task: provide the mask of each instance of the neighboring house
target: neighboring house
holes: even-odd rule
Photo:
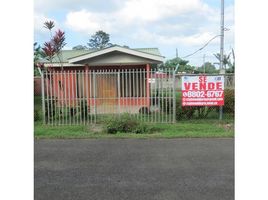
[[[164,59],[157,48],[142,48],[132,49],[119,46],[113,46],[111,47],[99,50],[62,50],[60,57],[60,61],[56,55],[52,61],[44,60],[40,63],[47,72],[45,74],[45,86],[51,86],[50,89],[45,89],[46,96],[51,96],[59,102],[73,106],[77,103],[77,98],[82,98],[87,101],[87,105],[91,106],[104,104],[124,106],[136,106],[133,112],[138,112],[141,107],[145,107],[149,108],[150,104],[150,85],[149,80],[152,75],[151,68],[159,64],[163,63]],[[65,102],[66,99],[70,101]],[[122,113],[124,110],[120,109]]]

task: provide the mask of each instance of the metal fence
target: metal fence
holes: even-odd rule
[[[51,125],[76,124],[89,124],[103,122],[110,118],[121,117],[125,117],[126,114],[143,122],[164,123],[171,123],[194,119],[220,119],[221,109],[223,115],[223,119],[234,120],[235,104],[235,81],[234,74],[224,74],[224,106],[182,106],[182,97],[181,84],[182,76],[197,76],[201,74],[174,74],[172,69],[166,70],[164,74],[153,70],[148,70],[144,69],[123,69],[76,71],[72,70],[68,71],[43,71],[41,78],[41,90],[44,94],[40,96],[35,96],[36,101],[35,106],[35,121],[43,120],[43,123]],[[208,77],[212,74],[206,74]]]
[[[62,71],[44,71],[42,75],[42,101],[43,119],[45,124],[55,125],[68,124],[90,124],[100,122],[110,117],[123,117],[126,113],[139,120],[146,122],[151,122],[170,123],[175,122],[175,85],[173,69],[170,69],[164,73],[160,73],[155,70],[149,70],[141,69],[131,69],[91,70],[76,71],[72,70]]]

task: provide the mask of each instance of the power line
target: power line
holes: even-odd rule
[[[200,51],[206,47],[209,43],[217,37],[221,36],[222,35],[217,35],[215,36],[208,41],[204,46],[192,53],[181,58],[186,58],[191,56],[195,54],[199,51]]]

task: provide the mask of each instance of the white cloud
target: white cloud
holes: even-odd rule
[[[43,23],[47,16],[53,16],[68,33],[82,33],[73,38],[72,42],[76,43],[78,38],[79,42],[87,38],[89,34],[93,34],[98,30],[102,30],[110,34],[113,43],[135,46],[154,46],[166,49],[171,49],[175,47],[182,47],[185,51],[190,52],[202,47],[206,42],[216,35],[220,34],[220,9],[209,5],[200,0],[105,0],[59,0],[55,1],[49,0],[45,1],[41,0],[35,0],[35,12],[39,11],[35,18],[35,31],[44,32]],[[225,8],[225,26],[231,29],[225,33],[225,39],[226,47],[233,44],[234,26],[234,9],[232,5]],[[214,52],[218,50],[219,39],[214,39],[204,51],[211,48]]]
[[[141,30],[143,31],[139,31],[131,36],[136,40],[141,40],[145,42],[150,42],[163,45],[174,45],[181,46],[179,45],[188,46],[198,46],[203,45],[216,35],[215,34],[210,32],[196,33],[198,34],[189,35],[185,36],[181,35],[176,36],[160,35],[153,32],[145,31],[147,30]],[[215,43],[215,41],[210,42],[213,43]]]
[[[156,0],[129,0],[127,1],[121,1],[121,8],[117,9],[112,12],[94,12],[85,9],[77,11],[72,11],[67,14],[65,24],[72,29],[76,31],[83,32],[93,32],[99,29],[103,29],[111,32],[124,31],[132,27],[139,26],[143,26],[164,20],[167,18],[177,16],[188,13],[209,13],[211,12],[208,6],[204,4],[199,0],[183,0],[179,1],[175,0],[168,0],[164,1]]]
[[[71,12],[67,14],[66,18],[66,22],[65,22],[67,26],[75,31],[80,32],[84,32],[88,33],[89,32],[93,32],[97,30],[101,29],[101,20],[103,20],[99,18],[102,18],[100,14],[95,14],[88,12],[85,10],[80,10],[82,11],[75,12]]]

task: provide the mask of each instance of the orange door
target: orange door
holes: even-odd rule
[[[100,103],[103,104],[108,105],[112,105],[117,104],[117,75],[115,74],[100,74],[96,75],[96,81],[97,85],[96,90],[97,98],[98,98]]]

